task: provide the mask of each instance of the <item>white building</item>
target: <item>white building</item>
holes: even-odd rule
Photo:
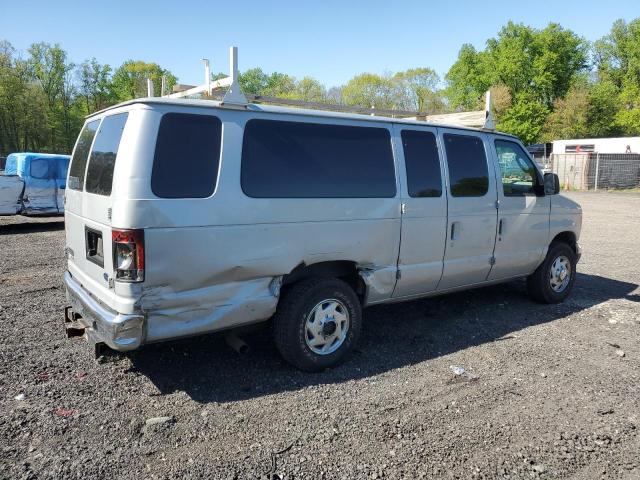
[[[622,137],[618,138],[603,138],[581,139],[558,140],[553,142],[553,147],[552,151],[554,154],[577,153],[590,153],[594,152],[608,154],[640,153],[640,137]]]

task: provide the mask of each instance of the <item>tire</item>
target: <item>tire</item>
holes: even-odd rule
[[[351,287],[343,281],[335,278],[314,278],[303,279],[284,292],[279,302],[273,321],[275,343],[282,357],[290,364],[303,371],[316,372],[339,365],[354,347],[360,335],[362,320],[361,306],[358,298]]]
[[[576,273],[576,255],[573,249],[565,243],[557,242],[553,242],[550,246],[545,259],[539,267],[527,279],[527,287],[529,295],[536,301],[541,303],[552,304],[561,302],[569,296],[574,284]],[[560,275],[554,275],[554,272],[562,271],[563,265],[568,266],[568,271],[564,277],[568,277],[568,281],[560,280]],[[554,265],[560,268],[554,268]]]

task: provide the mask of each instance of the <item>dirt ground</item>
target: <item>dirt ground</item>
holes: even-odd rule
[[[230,349],[218,335],[147,347],[133,354],[98,363],[84,339],[66,340],[61,324],[65,297],[62,283],[64,235],[61,220],[0,217],[0,477],[13,479],[114,478],[403,478],[640,478],[640,259],[640,193],[570,194],[584,206],[583,257],[573,294],[566,303],[549,307],[529,301],[522,281],[444,297],[365,309],[363,342],[343,367],[318,374],[300,373],[283,362],[263,330],[246,337],[251,351],[243,356]],[[463,367],[467,373],[455,376],[453,367]]]

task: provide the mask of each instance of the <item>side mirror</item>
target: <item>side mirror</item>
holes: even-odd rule
[[[554,173],[544,173],[544,187],[545,195],[554,195],[559,194],[560,190],[560,184],[558,175]]]

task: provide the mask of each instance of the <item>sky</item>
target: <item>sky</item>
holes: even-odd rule
[[[60,44],[68,53],[71,61],[79,63],[92,57],[115,68],[129,58],[158,63],[178,77],[180,83],[201,84],[205,73],[200,58],[210,58],[213,72],[228,72],[228,47],[232,45],[239,47],[239,67],[241,71],[257,66],[268,72],[278,71],[298,77],[311,76],[328,86],[342,85],[355,75],[364,72],[391,73],[417,67],[431,67],[443,76],[454,62],[462,43],[470,43],[481,50],[508,20],[541,28],[554,21],[592,42],[607,34],[615,19],[631,20],[640,16],[640,0],[553,0],[520,1],[514,0],[456,0],[442,1],[392,0],[253,1],[183,1],[111,0],[96,2],[69,0],[0,0],[0,40],[7,40],[25,56],[30,43],[41,41]]]

